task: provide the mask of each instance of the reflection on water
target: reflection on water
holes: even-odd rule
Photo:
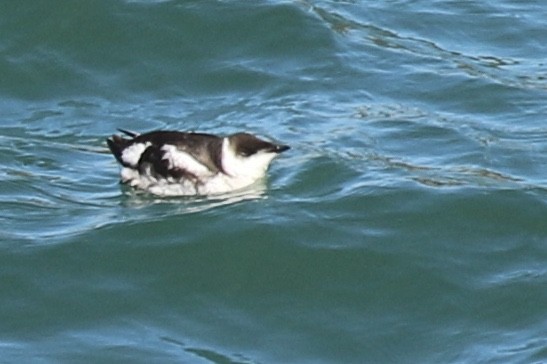
[[[121,185],[123,192],[126,197],[123,201],[123,206],[135,208],[141,208],[156,204],[167,204],[176,205],[175,213],[180,214],[194,213],[204,211],[218,207],[235,204],[245,201],[252,200],[263,199],[267,198],[267,179],[264,178],[257,181],[253,184],[245,188],[227,193],[207,196],[191,196],[169,197],[158,197],[150,194],[143,191],[137,190],[125,185]]]

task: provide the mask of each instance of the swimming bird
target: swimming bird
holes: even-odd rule
[[[210,195],[231,192],[251,185],[258,180],[264,177],[271,161],[281,153],[289,149],[289,146],[267,141],[245,132],[240,132],[226,136],[218,136],[206,133],[169,131],[154,131],[141,134],[121,129],[117,129],[127,136],[113,135],[107,139],[108,147],[121,166],[121,182],[137,189],[147,191],[155,195],[164,196]]]

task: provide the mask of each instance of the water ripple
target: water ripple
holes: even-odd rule
[[[430,60],[426,67],[429,71],[432,63],[442,62],[434,66],[439,72],[446,75],[460,71],[473,78],[483,78],[491,82],[498,83],[511,87],[527,89],[547,90],[547,74],[544,70],[542,60],[535,64],[518,58],[500,57],[494,54],[469,54],[459,51],[447,49],[432,40],[409,35],[404,35],[395,30],[389,29],[373,23],[363,23],[350,14],[352,6],[357,7],[357,4],[351,4],[344,13],[325,7],[314,5],[310,2],[301,1],[305,4],[336,32],[345,37],[350,38],[352,42],[359,43],[363,46],[371,46],[400,53],[407,53],[415,57]]]

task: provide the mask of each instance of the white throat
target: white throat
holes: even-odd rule
[[[249,180],[252,182],[263,177],[265,175],[271,161],[275,158],[277,154],[272,152],[266,152],[260,151],[250,156],[243,156],[237,155],[233,146],[231,146],[229,138],[225,137],[222,144],[222,168],[227,175],[235,179]]]

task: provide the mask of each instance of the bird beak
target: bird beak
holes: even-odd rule
[[[275,145],[274,149],[272,150],[276,153],[281,153],[290,149],[290,146],[286,145]]]

